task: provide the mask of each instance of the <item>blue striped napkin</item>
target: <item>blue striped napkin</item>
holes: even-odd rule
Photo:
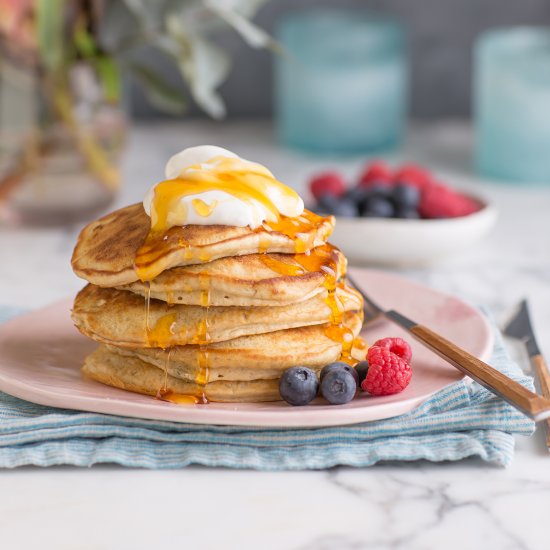
[[[338,465],[369,466],[381,461],[410,461],[422,459],[433,461],[457,460],[472,456],[503,466],[511,462],[514,450],[514,434],[530,435],[534,430],[534,423],[476,383],[458,382],[440,391],[413,412],[391,419],[343,427],[295,429],[273,429],[196,425],[136,419],[52,408],[34,404],[0,393],[0,467],[11,468],[26,465],[48,466],[61,464],[88,466],[99,463],[116,463],[124,466],[152,468],[180,468],[191,464],[264,470],[295,470],[328,468]],[[507,356],[500,336],[495,326],[496,342],[491,364],[531,389],[533,384]],[[5,320],[17,311],[0,308],[0,320]]]

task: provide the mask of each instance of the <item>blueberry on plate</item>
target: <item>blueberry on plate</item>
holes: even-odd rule
[[[355,365],[355,371],[358,377],[359,381],[359,385],[363,382],[367,375],[368,370],[369,368],[369,364],[367,360],[365,360],[360,362]]]
[[[319,385],[318,379],[316,374],[313,370],[306,367],[296,366],[285,370],[279,382],[279,391],[282,398],[291,405],[297,406],[306,405],[314,399],[318,393]]]
[[[404,207],[397,206],[395,210],[395,217],[403,219],[419,219],[420,216],[416,208]]]
[[[346,370],[351,373],[355,380],[357,385],[359,385],[359,377],[354,368],[344,362],[339,361],[328,364],[321,370],[320,375],[320,380],[321,384],[326,375],[331,372],[338,369],[342,369]]]
[[[389,218],[394,216],[395,212],[395,208],[392,202],[389,198],[374,195],[367,197],[363,204],[361,211],[361,215],[365,217],[374,217]]]
[[[338,368],[332,370],[325,375],[320,385],[320,393],[330,404],[345,404],[352,400],[355,395],[357,388],[356,379],[350,371],[343,368]]]
[[[324,194],[318,198],[318,203],[322,210],[328,214],[345,217],[357,217],[359,212],[356,204],[348,198],[342,197],[335,197],[334,195]]]
[[[392,190],[392,199],[396,207],[396,208],[409,209],[416,209],[420,201],[420,192],[418,188],[414,186],[403,183],[397,183]]]

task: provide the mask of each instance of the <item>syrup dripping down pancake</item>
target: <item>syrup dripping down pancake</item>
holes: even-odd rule
[[[227,381],[217,381],[208,383],[204,386],[167,375],[160,369],[143,361],[136,357],[125,357],[112,352],[101,346],[86,358],[82,371],[85,376],[101,383],[128,391],[154,396],[158,396],[161,391],[166,400],[189,403],[189,396],[203,394],[208,401],[227,402],[260,402],[281,400],[278,389],[279,380]]]
[[[88,285],[76,296],[72,317],[78,329],[87,336],[97,341],[124,347],[154,347],[167,348],[172,346],[225,341],[246,335],[266,333],[285,329],[326,323],[331,319],[332,311],[323,295],[318,294],[307,300],[293,304],[273,307],[247,307],[227,306],[205,308],[200,306],[180,305],[171,306],[160,300],[151,300],[147,315],[142,297],[130,292]],[[336,289],[335,298],[339,303],[342,311],[362,311],[362,300],[357,291],[341,282]]]
[[[327,291],[324,285],[326,275],[321,268],[309,271],[303,268],[303,262],[298,261],[294,255],[274,254],[267,253],[222,258],[205,264],[174,268],[162,273],[149,283],[139,281],[117,288],[174,304],[222,306],[277,306],[306,300],[318,294],[326,295]],[[346,261],[344,256],[339,250],[334,249],[337,270],[335,276],[338,281],[345,273]]]
[[[327,364],[339,359],[343,346],[326,335],[326,325],[307,326],[257,335],[243,336],[232,340],[206,345],[200,352],[198,346],[192,345],[171,347],[168,351],[157,348],[123,348],[107,345],[108,350],[123,356],[136,357],[149,364],[161,369],[166,369],[171,376],[185,380],[196,380],[201,370],[201,353],[207,353],[209,368],[208,379],[212,381],[219,380],[234,380],[238,381],[279,378],[284,370],[295,365],[305,366],[318,370]],[[360,331],[362,323],[362,314],[349,312],[344,318],[356,338]],[[367,349],[361,340],[357,338],[355,349],[358,361],[364,359]]]
[[[178,403],[189,403],[190,397],[204,395],[207,401],[222,402],[260,402],[281,400],[278,388],[280,376],[285,368],[244,369],[240,367],[211,368],[206,384],[197,384],[194,380],[193,371],[185,370],[178,361],[168,360],[164,357],[157,363],[149,362],[156,359],[110,346],[102,345],[86,358],[82,371],[84,375],[101,383],[129,391],[158,397]],[[279,331],[282,337],[304,347],[303,339],[299,338],[301,329],[291,329],[286,331]],[[348,320],[359,331],[361,324],[360,316],[355,314],[355,320]],[[324,364],[318,360],[309,366],[319,372]],[[364,355],[364,349],[354,351],[358,359]],[[173,348],[170,355],[176,352],[185,348]],[[230,361],[235,361],[235,353],[233,355]],[[243,337],[241,340],[255,337]],[[323,327],[310,327],[318,329]]]
[[[268,227],[254,230],[247,227],[239,227],[215,225],[191,225],[170,228],[166,232],[151,240],[150,229],[151,223],[141,204],[135,204],[115,211],[98,220],[91,223],[82,230],[72,257],[73,269],[78,276],[98,286],[113,287],[130,284],[139,280],[136,264],[143,280],[151,280],[163,271],[180,266],[199,264],[226,257],[268,252],[283,253],[302,253],[325,243],[334,226],[334,217],[322,218],[305,210],[300,222],[292,221],[272,224]]]

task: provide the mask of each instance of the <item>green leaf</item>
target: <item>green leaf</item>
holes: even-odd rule
[[[66,0],[36,0],[36,11],[37,17],[38,39],[41,59],[46,68],[51,71],[55,71],[60,68],[64,60],[64,30],[65,4]]]
[[[110,102],[115,103],[119,100],[121,91],[121,81],[119,69],[115,62],[112,58],[105,56],[101,56],[94,59],[94,64],[105,95],[106,100]]]
[[[73,36],[74,43],[77,50],[84,58],[90,58],[96,55],[97,49],[94,39],[85,27],[84,20],[80,19],[75,25]]]
[[[219,0],[204,0],[206,6],[240,34],[243,39],[252,47],[257,48],[269,47],[274,49],[275,45],[274,40],[262,29],[251,22],[247,18],[237,11],[239,1],[233,9],[226,3]]]
[[[132,74],[141,85],[145,94],[152,105],[159,109],[172,114],[180,114],[184,112],[187,105],[185,99],[179,91],[168,84],[152,69],[142,64],[132,63],[128,66]]]

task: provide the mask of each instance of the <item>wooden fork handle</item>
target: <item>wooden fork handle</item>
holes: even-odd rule
[[[539,396],[492,367],[426,327],[421,325],[415,325],[407,328],[413,336],[454,366],[497,395],[536,421],[540,421],[550,417],[550,392],[547,397]],[[544,383],[548,385],[550,391],[550,376],[545,368],[546,377]],[[538,363],[544,366],[544,361]]]
[[[531,357],[531,362],[534,368],[538,378],[542,395],[550,399],[550,372],[546,363],[542,355],[538,354]],[[546,434],[546,445],[550,450],[550,421],[548,418],[545,422]]]

